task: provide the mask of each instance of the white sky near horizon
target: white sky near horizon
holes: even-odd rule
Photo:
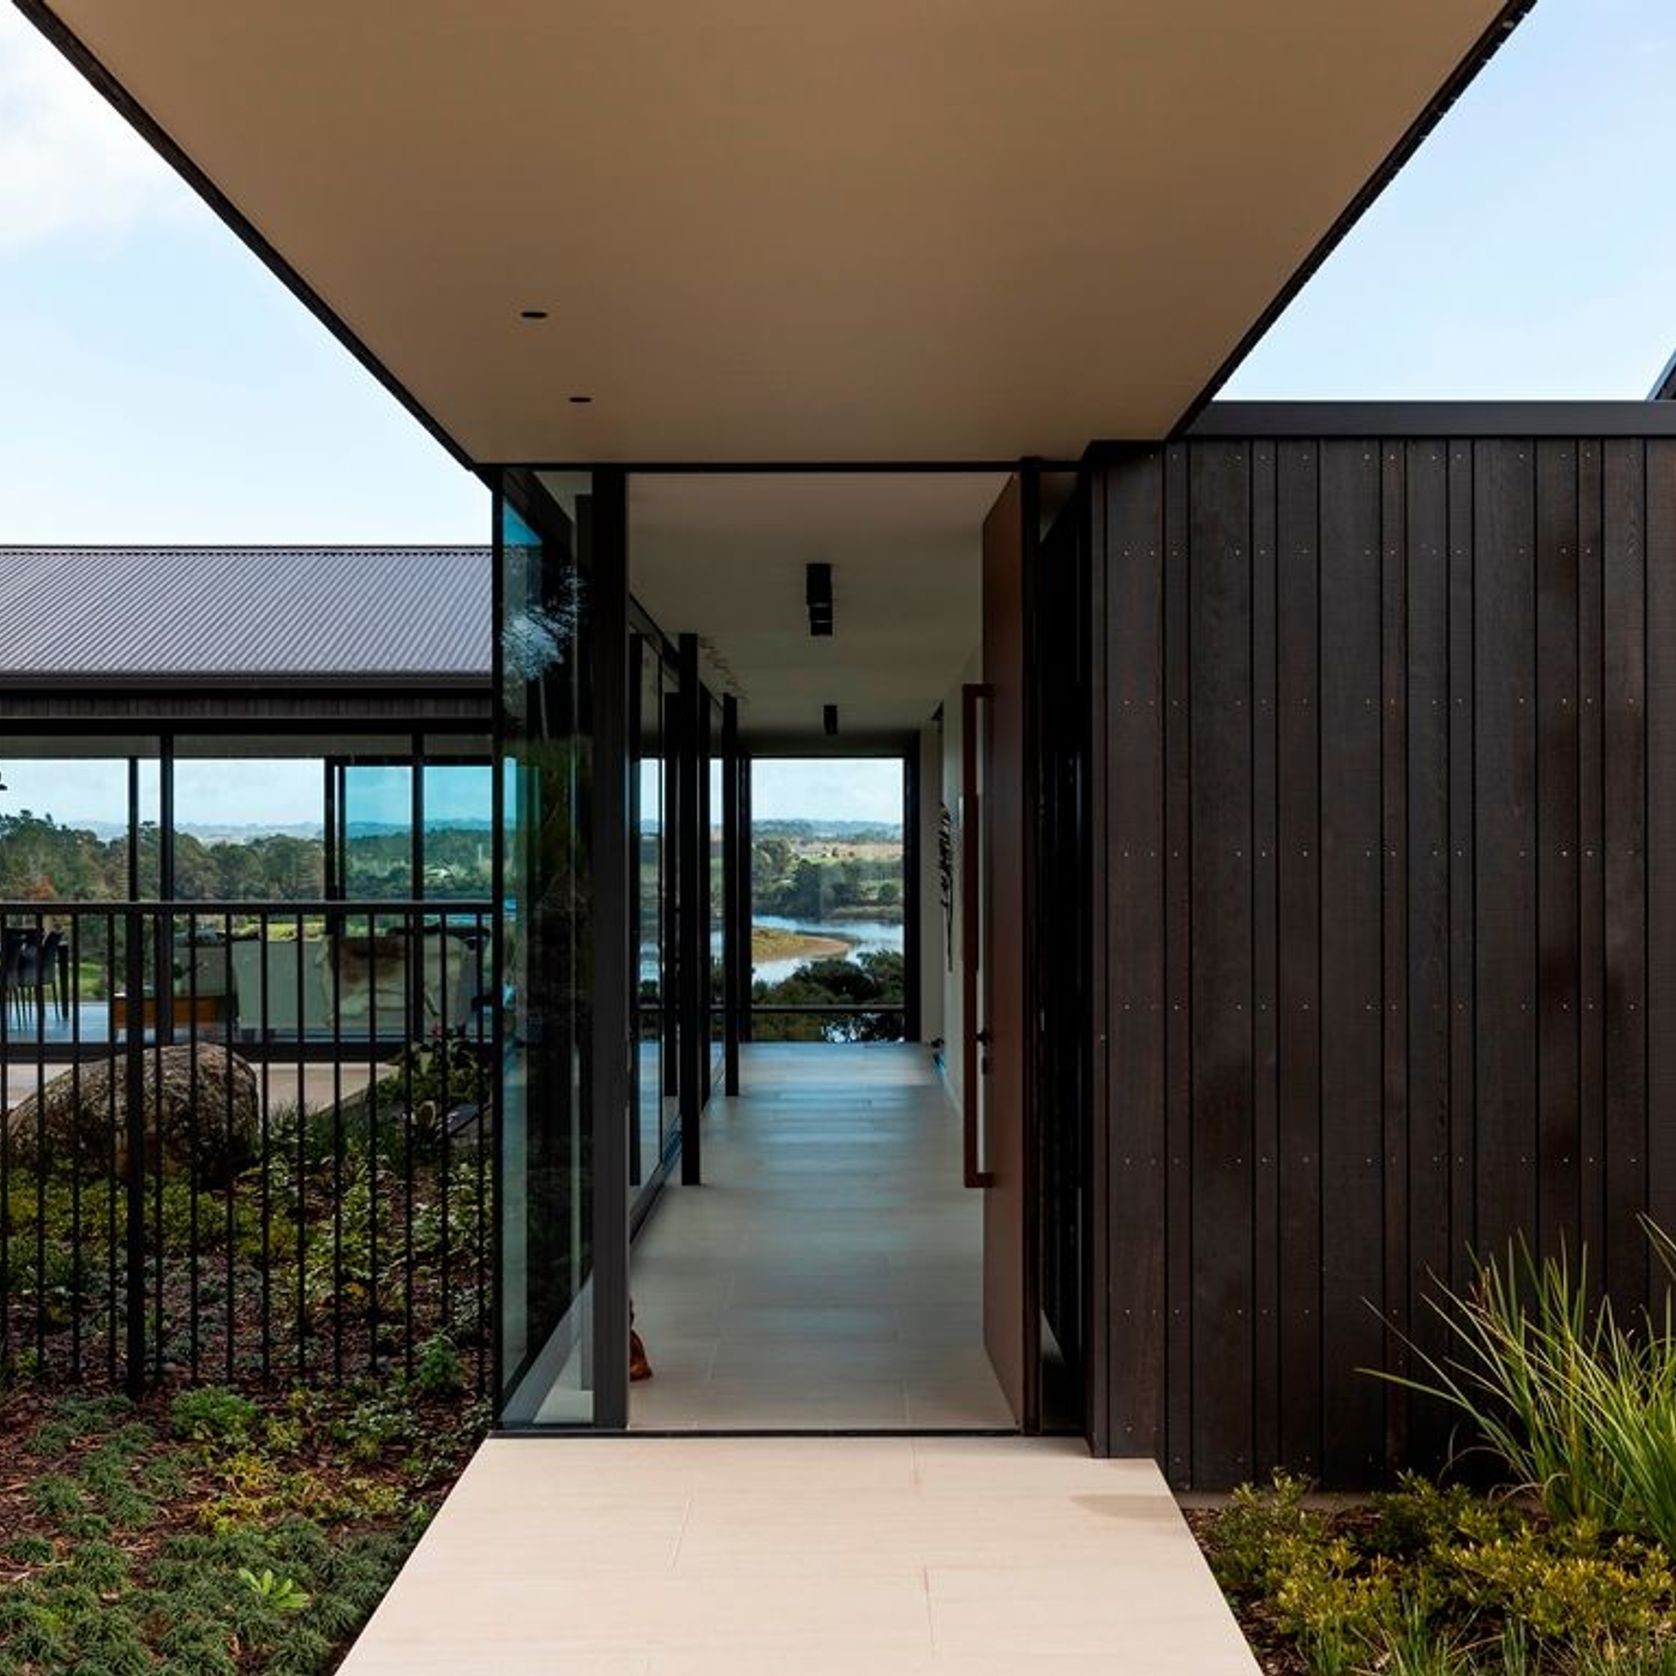
[[[479,542],[488,536],[488,493],[433,442],[10,5],[0,4],[0,461],[0,542]],[[1533,12],[1240,369],[1225,394],[1247,398],[1641,398],[1676,345],[1676,212],[1668,179],[1676,147],[1676,6],[1673,0],[1539,0]],[[794,775],[758,805],[763,812],[897,819],[874,765],[827,761]],[[308,764],[278,763],[246,781],[214,775],[194,796],[207,823],[288,822],[315,796]],[[88,819],[107,797],[84,762],[57,770],[60,805]],[[8,761],[0,740],[0,812],[31,806],[28,764]]]

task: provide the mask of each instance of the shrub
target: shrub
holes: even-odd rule
[[[423,1396],[439,1399],[456,1397],[464,1388],[465,1376],[460,1357],[452,1342],[446,1335],[438,1334],[426,1340],[421,1346],[415,1359],[412,1383],[415,1390]]]
[[[198,1441],[228,1443],[240,1442],[249,1436],[257,1421],[259,1412],[254,1402],[222,1386],[206,1386],[181,1392],[172,1402],[170,1412],[171,1425],[177,1435]]]
[[[1266,1490],[1247,1485],[1237,1488],[1215,1522],[1208,1550],[1212,1568],[1221,1586],[1234,1593],[1265,1591],[1279,1583],[1300,1550],[1326,1541],[1326,1521],[1305,1506],[1308,1481],[1278,1471]]]
[[[1458,1577],[1463,1598],[1472,1605],[1494,1607],[1538,1637],[1587,1645],[1649,1634],[1659,1626],[1672,1581],[1664,1560],[1642,1545],[1625,1538],[1595,1553],[1584,1529],[1558,1541],[1527,1527],[1515,1536],[1450,1551],[1447,1562]]]

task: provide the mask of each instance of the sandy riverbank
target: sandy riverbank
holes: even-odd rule
[[[757,925],[752,928],[752,955],[753,967],[773,962],[794,961],[802,962],[847,956],[854,944],[845,938]]]

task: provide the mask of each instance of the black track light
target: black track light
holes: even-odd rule
[[[839,730],[838,717],[838,708],[836,704],[826,704],[823,711],[824,731],[828,737],[836,736]]]

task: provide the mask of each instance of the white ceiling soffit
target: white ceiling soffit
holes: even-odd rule
[[[629,482],[630,584],[635,595],[666,631],[700,635],[712,686],[742,698],[741,724],[752,741],[820,736],[824,704],[838,704],[841,739],[908,730],[925,724],[980,644],[981,523],[1006,479],[981,473],[889,474],[634,475]],[[810,637],[805,599],[805,566],[813,561],[832,564],[835,629],[830,639]]]
[[[55,0],[59,21],[457,445],[475,461],[989,460],[1078,454],[1092,438],[1159,436],[1176,424],[1496,21],[1501,0],[851,0],[790,6],[783,0],[355,0]]]

